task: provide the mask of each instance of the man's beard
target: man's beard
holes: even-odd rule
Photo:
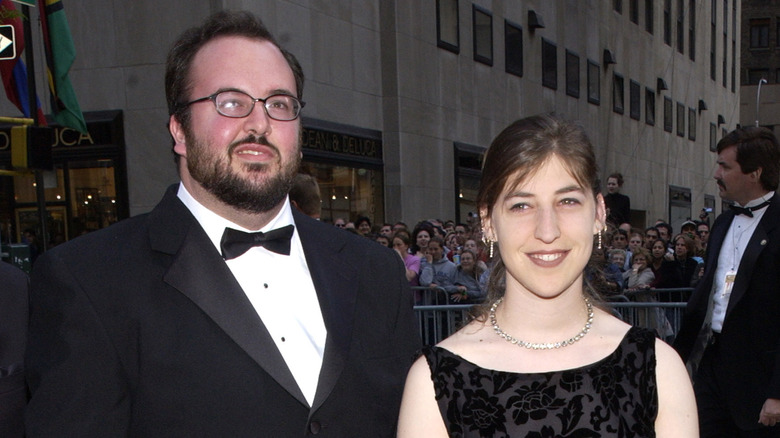
[[[187,165],[190,175],[206,190],[222,202],[242,211],[255,214],[268,212],[281,203],[288,194],[300,164],[300,153],[294,152],[291,161],[285,163],[279,149],[269,143],[265,137],[249,136],[230,145],[227,150],[227,157],[222,157],[215,153],[204,143],[196,140],[190,131],[187,135],[188,152],[187,157]],[[235,172],[231,166],[234,147],[248,143],[261,144],[273,149],[281,163],[253,163],[243,164],[243,168],[249,175],[243,176]],[[274,175],[272,167],[278,167]]]

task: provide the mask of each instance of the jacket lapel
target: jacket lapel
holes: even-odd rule
[[[773,231],[777,225],[780,212],[780,196],[776,193],[771,199],[770,203],[760,221],[757,225],[741,258],[733,291],[728,304],[726,315],[727,319],[732,310],[742,298],[746,292],[751,278],[753,278],[753,272],[758,258],[768,242],[768,234]]]
[[[274,379],[301,403],[308,404],[262,321],[222,258],[206,234],[189,211],[178,199],[175,186],[170,187],[161,204],[151,213],[150,239],[153,249],[173,255],[173,260],[163,280],[186,296],[201,309],[238,345]]]
[[[353,332],[354,316],[358,290],[356,264],[353,257],[358,257],[344,250],[349,236],[341,236],[342,232],[308,217],[293,209],[293,214],[305,255],[306,260],[318,298],[324,322],[328,333],[327,335],[322,366],[311,412],[315,411],[327,398],[333,389],[346,363]]]

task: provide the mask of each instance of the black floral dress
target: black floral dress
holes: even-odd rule
[[[425,347],[423,353],[430,366],[439,408],[451,437],[524,437],[528,438],[589,437],[655,437],[654,425],[658,410],[658,404],[655,374],[655,335],[647,329],[631,328],[615,351],[604,359],[581,368],[552,372],[524,374],[484,369],[443,348],[433,346]]]

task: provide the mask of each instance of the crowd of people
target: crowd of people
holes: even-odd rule
[[[588,278],[597,285],[606,300],[619,296],[638,301],[685,301],[703,274],[704,260],[709,233],[709,216],[704,211],[698,221],[686,220],[677,234],[673,234],[672,226],[662,220],[645,229],[634,227],[626,222],[616,224],[607,219],[601,246],[594,247]],[[333,221],[334,225],[377,242],[382,245],[395,249],[404,261],[410,286],[414,289],[416,303],[420,305],[423,295],[419,288],[435,289],[448,294],[450,302],[465,304],[481,303],[486,296],[492,258],[484,242],[479,223],[458,223],[452,220],[430,219],[419,221],[411,228],[404,222],[372,224],[366,216],[360,216],[353,222],[338,217]],[[622,175],[617,173],[609,179],[619,179],[622,185]],[[616,194],[607,192],[603,197]]]

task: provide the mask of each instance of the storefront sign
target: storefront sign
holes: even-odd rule
[[[302,145],[304,149],[311,149],[355,157],[378,159],[382,160],[382,143],[381,139],[377,139],[360,137],[344,133],[340,133],[312,128],[303,128],[302,141]]]
[[[117,125],[121,128],[122,120],[118,111],[109,111],[105,112],[96,113],[97,120],[90,120],[91,113],[86,113],[88,133],[83,134],[73,129],[53,124],[49,125],[55,130],[55,136],[51,146],[53,149],[83,146],[89,146],[112,145],[116,143],[114,134],[117,129]],[[0,128],[0,151],[10,151],[11,143],[11,126],[4,126]]]

